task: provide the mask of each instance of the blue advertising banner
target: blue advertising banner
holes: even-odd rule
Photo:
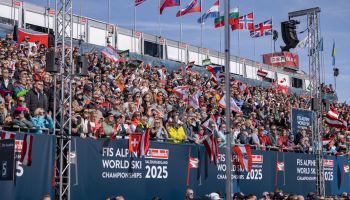
[[[304,128],[306,130],[311,130],[314,117],[313,116],[313,111],[309,110],[298,109],[292,108],[292,117],[291,122],[292,132],[295,136],[297,134],[300,128]]]
[[[206,156],[204,147],[200,145],[179,144],[152,142],[146,158],[138,158],[128,152],[128,140],[98,140],[74,138],[72,144],[76,158],[71,169],[71,199],[102,199],[108,196],[122,195],[128,199],[143,199],[148,200],[156,196],[166,199],[183,199],[187,184],[187,177],[189,172],[189,187],[193,188],[196,194],[201,196],[209,193],[218,191],[223,194],[225,190],[226,169],[224,149],[219,149],[219,162],[215,165],[209,162]],[[265,191],[273,192],[276,188],[280,188],[287,193],[296,193],[305,195],[309,192],[314,192],[316,188],[316,161],[314,155],[308,154],[266,151],[253,150],[253,162],[252,171],[248,173],[239,167],[237,157],[233,155],[233,161],[232,179],[234,192],[241,191],[247,194],[255,194],[260,195]],[[330,156],[324,161],[325,168],[326,194],[331,195],[340,194],[344,191],[350,191],[349,157],[334,157]],[[199,158],[199,169],[188,169],[188,156]]]
[[[16,133],[15,148],[15,165],[16,169],[15,174],[15,181],[0,181],[0,199],[13,200],[27,200],[40,199],[44,195],[49,194],[53,199],[54,195],[54,187],[53,189],[52,184],[54,165],[54,158],[55,144],[56,140],[54,136],[40,135],[33,135],[32,158],[32,166],[23,166],[20,161],[20,155],[22,148],[24,134]]]

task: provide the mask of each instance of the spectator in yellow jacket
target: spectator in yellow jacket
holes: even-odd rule
[[[170,141],[176,143],[181,143],[185,141],[187,139],[186,136],[184,129],[182,125],[182,122],[178,119],[177,115],[176,117],[168,121],[167,129]]]

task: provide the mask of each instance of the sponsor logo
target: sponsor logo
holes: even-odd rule
[[[263,164],[263,155],[252,155],[252,163],[255,164]]]
[[[146,158],[159,159],[168,159],[169,157],[169,150],[167,149],[154,149],[150,148],[146,156]]]
[[[21,153],[22,152],[23,144],[23,140],[15,140],[15,152],[17,153]]]
[[[333,160],[325,159],[323,165],[324,163],[324,167],[333,167],[334,165]]]
[[[349,173],[349,165],[344,165],[344,171],[345,173]]]
[[[284,166],[285,168],[284,162],[277,162],[277,171],[284,171]]]

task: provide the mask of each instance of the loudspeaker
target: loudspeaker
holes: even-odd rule
[[[273,30],[273,39],[275,42],[278,38],[278,32],[275,30]]]
[[[319,111],[320,109],[319,99],[317,98],[312,98],[311,101],[311,110],[315,111]]]
[[[292,48],[295,48],[296,46],[299,42],[296,31],[296,24],[297,24],[301,23],[295,20],[291,20],[289,21],[281,22],[281,28],[282,38],[283,40],[286,45],[285,47],[281,47],[282,49],[282,51],[288,51]]]
[[[58,72],[58,68],[56,64],[56,58],[55,53],[56,55],[55,51],[48,51],[46,54],[46,72],[58,73],[56,72]]]
[[[334,73],[334,75],[336,78],[339,74],[339,68],[335,68],[333,69]]]
[[[78,56],[77,59],[77,65],[76,69],[77,73],[83,76],[87,76],[88,74],[89,62],[88,58],[87,58],[84,56]]]

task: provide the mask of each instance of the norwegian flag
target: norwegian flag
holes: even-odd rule
[[[188,14],[188,13],[201,12],[201,0],[192,0],[185,8],[180,10],[180,11],[177,12],[176,17],[178,17]]]
[[[233,98],[231,98],[230,102],[231,110],[232,110],[237,113],[242,113],[241,108],[238,106],[237,105]],[[223,95],[223,96],[219,102],[219,106],[223,108],[226,108],[226,95]]]
[[[250,34],[253,38],[265,36],[270,35],[272,35],[272,19],[266,21],[262,23],[260,23],[255,25],[253,30],[251,30]]]
[[[186,101],[187,101],[187,100],[189,96],[189,87],[187,86],[178,86],[174,88],[173,91],[176,94]]]
[[[107,46],[101,51],[102,55],[108,58],[113,62],[117,62],[119,58],[119,56],[117,52],[112,46],[109,45]]]
[[[266,77],[268,73],[269,72],[260,69],[258,71],[257,69],[257,74],[259,77],[266,78]]]
[[[23,145],[21,154],[21,158],[20,161],[21,161],[23,165],[27,166],[31,166],[32,162],[32,152],[33,136],[25,133],[23,141]]]
[[[15,139],[16,134],[15,133],[7,132],[2,132],[1,135],[1,140],[10,139]]]
[[[250,172],[252,169],[252,156],[251,149],[250,145],[245,145],[243,146],[234,146],[233,148],[233,152],[236,154],[239,161],[239,163],[242,169],[244,169],[248,172]]]
[[[135,0],[135,6],[137,6],[145,2],[147,0]]]
[[[248,30],[252,31],[254,28],[254,13],[252,12],[250,13],[249,13],[245,15],[239,17],[239,23],[231,25],[231,29],[234,30],[240,29],[241,30]]]

